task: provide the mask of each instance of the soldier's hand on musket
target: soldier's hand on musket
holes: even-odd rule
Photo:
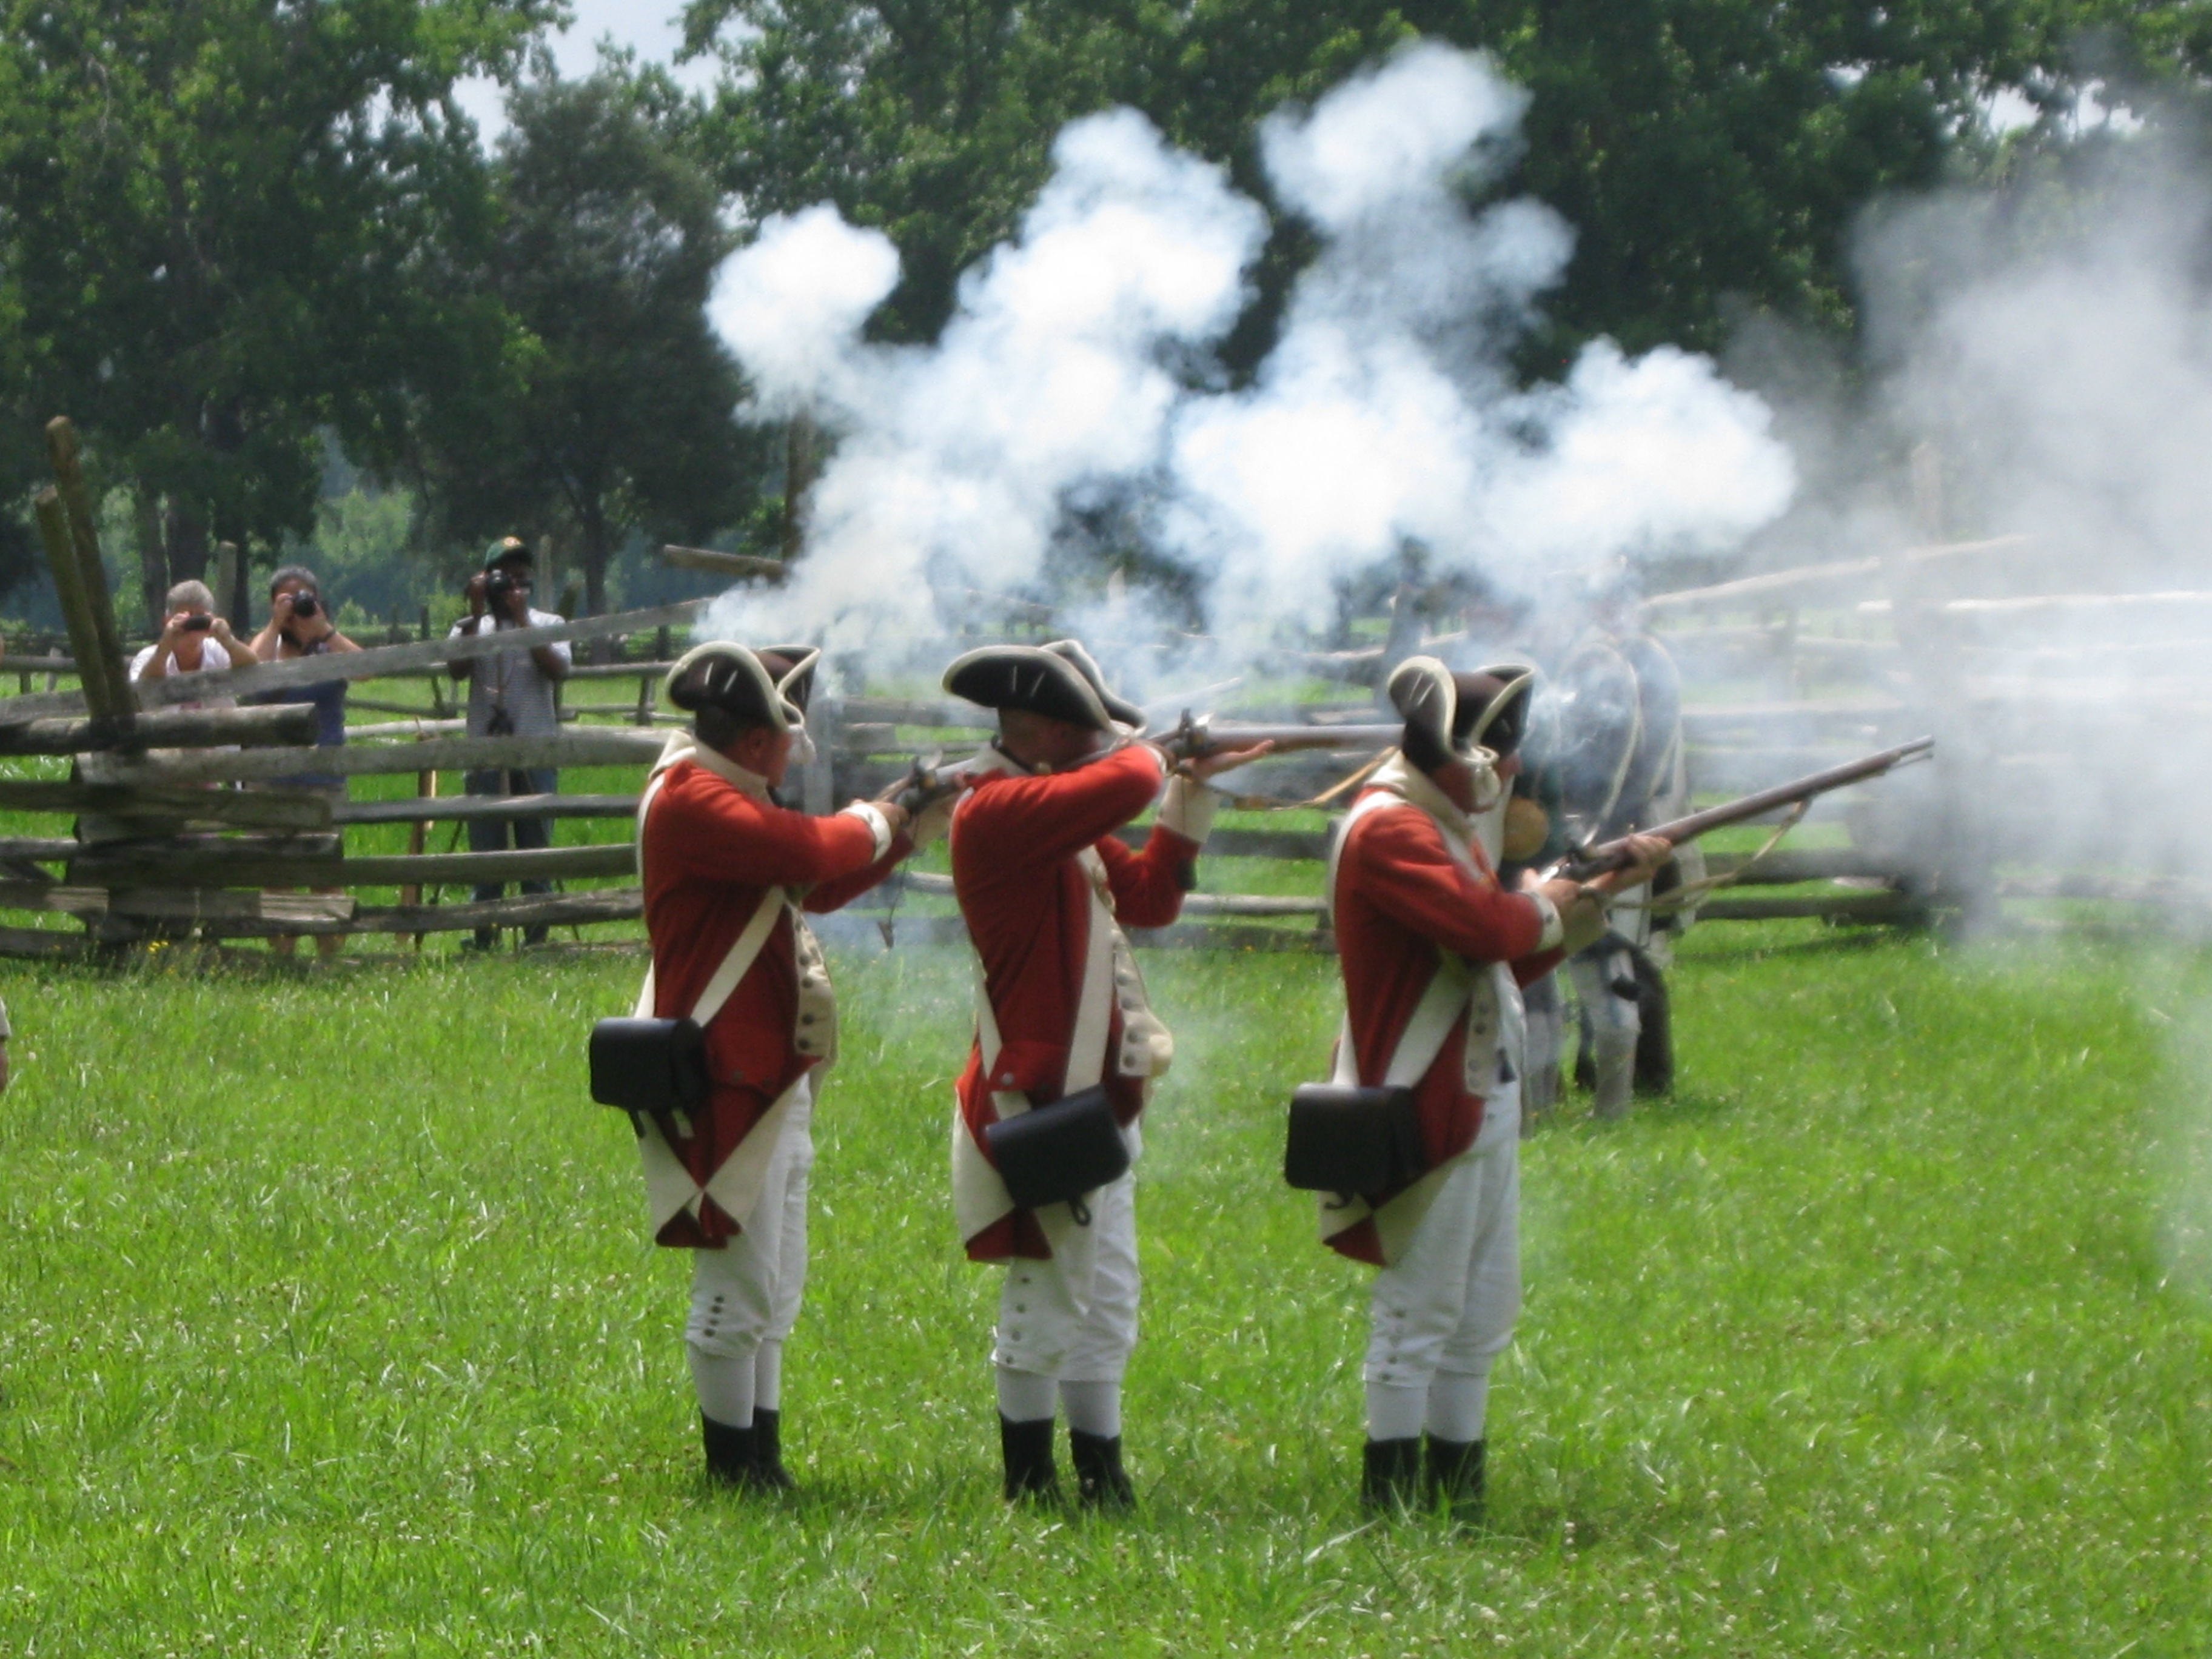
[[[870,804],[884,815],[892,835],[896,836],[908,823],[909,817],[906,808],[895,800],[880,800]],[[855,805],[863,804],[856,801]]]
[[[1625,848],[1632,862],[1620,868],[1599,874],[1583,884],[1607,896],[1648,883],[1674,857],[1674,844],[1663,836],[1638,833],[1625,838]]]
[[[1599,873],[1582,881],[1558,876],[1539,880],[1532,871],[1523,876],[1522,890],[1541,891],[1565,912],[1567,903],[1585,896],[1595,901],[1648,882],[1674,855],[1674,844],[1664,836],[1638,833],[1624,839],[1623,848],[1632,861],[1623,866]]]
[[[1170,769],[1179,770],[1196,782],[1204,782],[1214,776],[1258,759],[1273,751],[1275,744],[1270,740],[1240,748],[1212,750],[1204,754],[1177,763],[1171,750],[1164,750]]]

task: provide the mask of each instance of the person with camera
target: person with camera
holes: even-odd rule
[[[465,726],[470,737],[551,737],[559,731],[556,687],[569,675],[573,656],[568,641],[449,662],[450,675],[470,684]],[[510,536],[494,546],[483,570],[470,580],[465,592],[470,614],[454,624],[449,638],[475,638],[489,626],[494,632],[558,624],[563,617],[530,607],[535,561],[525,543]],[[473,853],[535,849],[550,846],[552,819],[538,814],[470,820],[468,838]],[[471,795],[547,795],[557,789],[557,769],[550,767],[492,768],[468,771],[465,786]],[[487,927],[477,929],[471,947],[482,951],[496,947],[497,929]],[[504,884],[479,883],[473,897],[481,903],[502,897]],[[551,884],[543,879],[519,884],[524,896],[550,895]],[[549,931],[543,923],[524,928],[526,944],[543,943]]]
[[[859,801],[823,817],[786,808],[775,799],[804,728],[814,650],[712,642],[693,648],[672,666],[665,685],[672,703],[692,715],[692,730],[672,732],[640,802],[640,866],[653,962],[637,1016],[702,1024],[709,1088],[704,1109],[634,1113],[655,1243],[696,1252],[685,1346],[699,1406],[707,1474],[717,1483],[764,1492],[793,1486],[781,1460],[781,1352],[799,1313],[806,1272],[806,1194],[813,1154],[810,1125],[820,1074],[836,1058],[836,1009],[824,959],[802,913],[833,911],[881,882],[916,843],[900,805]],[[921,812],[918,831],[940,834],[950,805]]]
[[[1455,674],[1433,657],[1415,656],[1392,672],[1386,691],[1406,724],[1401,746],[1368,781],[1340,825],[1331,850],[1328,890],[1347,1011],[1335,1058],[1335,1084],[1365,1090],[1409,1089],[1419,1127],[1420,1174],[1392,1191],[1321,1195],[1322,1239],[1346,1256],[1376,1267],[1364,1371],[1366,1416],[1362,1501],[1383,1510],[1439,1501],[1463,1520],[1479,1516],[1485,1484],[1489,1370],[1510,1339],[1520,1304],[1518,1150],[1521,1079],[1528,1068],[1520,987],[1602,933],[1609,895],[1648,878],[1673,852],[1662,837],[1633,837],[1634,866],[1583,883],[1528,877],[1517,892],[1501,885],[1489,848],[1500,844],[1534,675],[1518,668]]]
[[[286,661],[361,651],[362,647],[339,631],[314,574],[304,566],[289,565],[273,572],[269,583],[270,617],[251,644],[255,657],[264,662]],[[346,680],[333,679],[267,692],[255,700],[271,703],[307,702],[315,708],[318,725],[317,747],[342,747],[346,741]],[[348,792],[343,776],[332,773],[309,772],[270,781],[276,787],[319,791],[340,803]],[[343,937],[323,933],[315,939],[319,955],[327,960],[343,950]],[[279,935],[270,939],[271,951],[283,957],[295,955],[296,939]],[[343,892],[343,887],[310,890],[327,893]]]
[[[1139,1288],[1131,1166],[1141,1146],[1137,1120],[1172,1054],[1172,1036],[1151,1008],[1122,927],[1163,927],[1176,920],[1212,821],[1213,797],[1202,780],[1261,751],[1227,750],[1175,769],[1163,749],[1139,739],[1144,713],[1107,690],[1097,665],[1077,641],[984,647],[962,655],[944,675],[945,691],[997,712],[1000,735],[969,770],[981,775],[952,812],[951,863],[957,899],[979,960],[975,1040],[956,1087],[952,1166],[955,1216],[970,1259],[1005,1265],[993,1354],[1006,1499],[1052,1497],[1058,1490],[1054,1450],[1054,1416],[1065,1410],[1080,1499],[1088,1506],[1127,1506],[1134,1491],[1121,1462],[1121,1383],[1136,1338]],[[1006,1135],[1054,1121],[1076,1127],[1097,1121],[1103,1103],[1108,1159],[1085,1161],[1102,1183],[1073,1197],[1023,1208],[1009,1183]],[[1115,834],[1158,799],[1159,809],[1144,850],[1133,852]]]
[[[236,639],[227,620],[213,613],[213,594],[204,582],[188,579],[172,586],[166,596],[167,618],[157,641],[137,652],[129,667],[134,682],[183,675],[226,672],[258,660],[252,647]],[[183,708],[225,708],[237,706],[234,697],[213,692],[170,707]]]

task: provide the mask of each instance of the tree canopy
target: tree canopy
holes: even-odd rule
[[[691,540],[763,517],[778,472],[772,448],[736,416],[744,384],[702,317],[715,264],[763,216],[828,200],[898,244],[904,279],[871,325],[885,339],[931,339],[951,311],[961,272],[1010,232],[1046,176],[1054,135],[1077,115],[1127,103],[1265,201],[1257,125],[1418,34],[1486,51],[1532,94],[1510,187],[1546,200],[1577,228],[1577,251],[1524,365],[1543,375],[1591,337],[1717,349],[1747,308],[1846,339],[1857,323],[1850,262],[1852,227],[1869,200],[2003,159],[1984,117],[2001,92],[2042,109],[2054,134],[2089,82],[2195,86],[2212,56],[2212,12],[2187,0],[690,0],[687,44],[720,64],[719,89],[703,102],[618,56],[580,82],[523,74],[557,0],[0,0],[0,592],[34,566],[18,507],[45,464],[39,428],[56,411],[76,417],[101,488],[130,492],[148,588],[202,570],[216,538],[251,544],[264,558],[314,525],[332,444],[369,477],[411,487],[418,548],[514,532],[571,541],[598,607],[610,558],[641,532]],[[1295,216],[1277,209],[1253,304],[1224,348],[1232,374],[1259,362],[1313,237]],[[453,96],[471,75],[510,85],[512,128],[489,153]]]
[[[695,113],[666,76],[616,58],[579,82],[543,76],[516,90],[494,171],[496,220],[476,288],[514,321],[520,342],[491,392],[428,414],[422,445],[422,474],[449,530],[480,538],[520,531],[574,536],[590,611],[603,609],[607,562],[630,531],[645,528],[674,538],[695,538],[742,519],[751,507],[762,446],[733,416],[744,389],[737,367],[708,326],[703,309],[715,270],[735,241],[722,222],[717,184],[697,157]]]
[[[440,313],[447,291],[422,279],[441,249],[468,241],[483,216],[483,164],[471,125],[451,102],[455,80],[474,73],[507,74],[555,9],[551,0],[334,0],[309,6],[254,0],[0,0],[0,259],[19,345],[1,396],[16,428],[65,410],[92,438],[99,477],[160,504],[169,575],[198,575],[215,537],[267,544],[312,523],[325,428],[373,453],[401,412],[412,370],[452,355],[439,343],[468,320]]]
[[[906,257],[907,277],[880,323],[894,337],[928,336],[949,313],[957,270],[1006,234],[1044,176],[1051,134],[1066,119],[1115,101],[1144,110],[1174,142],[1231,165],[1241,185],[1265,197],[1254,143],[1258,120],[1285,100],[1309,100],[1397,42],[1418,33],[1489,52],[1533,94],[1516,185],[1551,204],[1577,228],[1577,256],[1552,305],[1551,360],[1598,332],[1637,349],[1663,341],[1709,349],[1721,343],[1731,307],[1748,302],[1829,330],[1852,324],[1847,240],[1854,215],[1877,191],[1930,184],[1978,128],[1986,100],[2007,88],[2052,112],[2069,107],[2090,73],[2191,73],[2212,58],[2212,16],[2179,0],[2123,6],[2113,0],[1931,0],[1881,7],[1835,0],[1778,8],[1738,0],[1187,0],[1187,3],[1070,0],[693,0],[685,17],[692,46],[719,51],[729,69],[715,111],[727,182],[756,214],[826,199],[890,234]],[[1262,299],[1232,347],[1247,365],[1265,350],[1275,305],[1310,251],[1298,226],[1281,222],[1261,274]]]

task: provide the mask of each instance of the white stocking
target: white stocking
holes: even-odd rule
[[[732,1428],[744,1429],[751,1427],[755,1407],[755,1356],[732,1358],[708,1352],[687,1341],[686,1351],[702,1413],[711,1420]]]

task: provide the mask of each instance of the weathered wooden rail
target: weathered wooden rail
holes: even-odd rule
[[[464,640],[423,635],[338,656],[239,669],[221,687],[230,695],[290,690],[333,678],[395,683],[354,706],[396,719],[356,726],[343,748],[307,747],[309,711],[296,706],[204,712],[167,706],[210,691],[206,681],[124,682],[95,539],[74,520],[58,445],[57,483],[40,520],[70,625],[69,649],[0,659],[0,676],[87,672],[81,684],[0,700],[0,754],[73,757],[70,776],[0,778],[0,808],[77,817],[76,835],[0,840],[0,908],[74,920],[83,929],[0,928],[0,953],[64,954],[187,932],[210,940],[336,933],[411,936],[490,927],[635,925],[641,908],[629,836],[608,834],[635,811],[635,787],[519,796],[440,795],[437,780],[465,772],[613,767],[641,780],[677,714],[659,706],[658,685],[696,602]],[[1703,795],[1735,794],[1812,770],[1920,729],[1935,705],[2001,732],[2033,702],[2033,688],[2005,684],[2006,641],[2054,613],[2089,617],[2104,636],[2163,618],[2172,639],[2117,644],[2188,677],[2191,641],[2212,632],[2212,595],[2053,595],[2027,602],[1987,590],[1990,566],[2035,556],[2022,538],[1776,572],[1651,599],[1644,615],[1682,663],[1692,696],[1683,720],[1693,787]],[[1810,915],[1849,923],[1913,924],[1981,890],[2161,905],[2195,901],[2158,885],[1960,870],[1956,777],[1936,790],[1884,787],[1818,803],[1814,821],[1848,827],[1849,847],[1777,850],[1747,869],[1739,853],[1710,860],[1736,884],[1704,901],[1706,921]],[[1246,859],[1293,865],[1292,893],[1194,893],[1183,922],[1149,942],[1304,950],[1328,943],[1319,889],[1327,837],[1307,817],[1231,821],[1212,837],[1207,866],[1233,885]],[[934,696],[859,695],[817,700],[817,757],[789,786],[814,811],[890,784],[919,746],[956,755],[988,737],[978,710]],[[441,680],[447,662],[556,641],[647,642],[646,659],[579,664],[554,737],[468,738]],[[890,884],[830,929],[905,940],[956,933],[945,878],[919,872]],[[606,826],[592,843],[495,853],[428,850],[428,829],[520,817]],[[1235,781],[1250,793],[1293,803],[1340,779],[1368,756],[1351,746],[1267,762]],[[1286,655],[1283,666],[1371,684],[1391,651],[1457,639],[1446,620],[1440,631],[1397,629],[1395,645]],[[412,777],[414,797],[353,800],[284,786],[300,775]],[[1260,720],[1372,721],[1372,698],[1220,711]],[[773,580],[773,562],[676,549],[670,563],[714,574]],[[577,884],[574,890],[488,901],[436,902],[448,890],[521,881]],[[388,826],[410,831],[408,854],[343,850],[343,843]],[[1000,597],[989,605],[1011,626],[1048,627],[1049,608]],[[1976,764],[2018,769],[2049,761],[2008,742]],[[406,682],[428,679],[428,704],[401,700]]]

